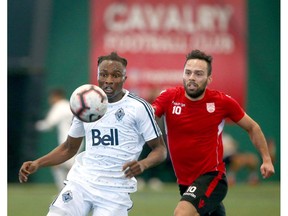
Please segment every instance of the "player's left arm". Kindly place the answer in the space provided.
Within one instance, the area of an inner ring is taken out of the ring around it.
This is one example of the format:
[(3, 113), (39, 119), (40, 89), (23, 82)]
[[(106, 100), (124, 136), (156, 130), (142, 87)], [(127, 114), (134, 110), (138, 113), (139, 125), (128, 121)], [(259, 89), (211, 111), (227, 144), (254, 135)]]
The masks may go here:
[(245, 114), (243, 118), (239, 121), (236, 123), (245, 130), (246, 130), (249, 135), (251, 141), (257, 149), (259, 152), (262, 158), (262, 164), (260, 168), (261, 173), (263, 177), (264, 178), (268, 178), (274, 174), (275, 173), (274, 168), (269, 152), (266, 140), (264, 135), (258, 123), (253, 120), (249, 115)]
[(134, 176), (138, 175), (144, 172), (145, 170), (155, 166), (161, 163), (166, 159), (167, 155), (167, 150), (162, 135), (149, 141), (147, 141), (148, 146), (151, 148), (151, 152), (149, 153), (147, 157), (139, 161), (134, 160), (123, 165), (123, 171), (125, 171), (125, 176), (130, 178)]

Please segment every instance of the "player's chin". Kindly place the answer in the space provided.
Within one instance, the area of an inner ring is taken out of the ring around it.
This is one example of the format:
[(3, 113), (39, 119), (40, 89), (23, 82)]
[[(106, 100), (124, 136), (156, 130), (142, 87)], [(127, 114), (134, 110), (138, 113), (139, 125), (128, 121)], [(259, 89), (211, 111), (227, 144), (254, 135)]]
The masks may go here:
[(115, 93), (113, 92), (108, 92), (104, 91), (106, 94), (108, 99), (113, 99), (115, 95)]
[(186, 91), (189, 96), (194, 96), (196, 94), (196, 90), (194, 89), (186, 88)]

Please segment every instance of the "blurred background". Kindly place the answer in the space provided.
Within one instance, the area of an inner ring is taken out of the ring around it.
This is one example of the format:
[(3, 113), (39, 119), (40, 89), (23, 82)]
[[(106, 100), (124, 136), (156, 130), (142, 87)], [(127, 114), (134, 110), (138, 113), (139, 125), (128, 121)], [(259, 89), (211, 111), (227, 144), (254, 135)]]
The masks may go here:
[[(214, 56), (215, 67), (213, 69), (214, 79), (212, 87), (225, 91), (237, 99), (251, 117), (260, 124), (267, 139), (275, 145), (275, 175), (267, 181), (280, 181), (280, 38), (280, 1), (259, 0), (247, 1), (242, 0), (184, 1), (141, 1), (123, 0), (115, 1), (85, 0), (81, 1), (23, 0), (8, 0), (8, 73), (8, 183), (18, 182), (18, 171), (23, 161), (35, 159), (57, 146), (57, 130), (53, 129), (46, 133), (40, 133), (35, 128), (35, 122), (44, 117), (49, 109), (47, 99), (50, 90), (57, 87), (65, 89), (68, 98), (75, 88), (86, 83), (95, 82), (97, 56), (102, 55), (114, 50), (128, 59), (127, 75), (132, 79), (127, 84), (127, 89), (140, 95), (151, 101), (163, 88), (181, 83), (183, 66), (186, 54), (191, 50), (199, 47)], [(240, 150), (257, 153), (247, 136), (246, 132), (228, 122), (224, 130), (237, 140)], [(146, 180), (155, 176), (163, 182), (175, 182), (175, 177), (168, 157), (166, 163), (142, 177)], [(44, 168), (30, 178), (30, 182), (47, 183), (53, 182), (51, 170)], [(148, 42), (166, 45), (157, 49), (147, 46)], [(135, 43), (138, 49), (127, 44), (127, 40)], [(246, 178), (244, 170), (239, 180)], [(155, 11), (158, 16), (146, 15)], [(141, 50), (137, 45), (142, 44)]]

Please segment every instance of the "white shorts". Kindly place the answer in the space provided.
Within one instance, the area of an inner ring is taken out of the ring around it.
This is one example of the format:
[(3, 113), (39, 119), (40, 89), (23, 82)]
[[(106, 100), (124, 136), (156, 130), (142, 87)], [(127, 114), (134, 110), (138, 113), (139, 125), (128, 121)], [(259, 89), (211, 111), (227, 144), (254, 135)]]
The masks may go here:
[(130, 198), (129, 193), (125, 192), (116, 192), (105, 190), (98, 189), (87, 186), (83, 187), (83, 185), (78, 184), (74, 182), (68, 181), (66, 185), (62, 190), (58, 196), (49, 207), (49, 211), (47, 216), (86, 216), (91, 211), (93, 216), (128, 216), (128, 212), (132, 207), (133, 204)]

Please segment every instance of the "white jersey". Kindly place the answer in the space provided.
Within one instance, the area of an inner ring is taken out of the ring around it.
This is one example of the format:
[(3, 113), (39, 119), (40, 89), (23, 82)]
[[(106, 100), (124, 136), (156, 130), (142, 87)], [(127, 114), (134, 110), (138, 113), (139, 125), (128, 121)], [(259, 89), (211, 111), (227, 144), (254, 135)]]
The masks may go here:
[(93, 187), (99, 188), (100, 187), (109, 190), (134, 193), (137, 189), (137, 183), (135, 178), (126, 178), (122, 169), (123, 165), (127, 162), (138, 159), (145, 142), (160, 136), (161, 132), (155, 121), (152, 107), (144, 100), (130, 93), (126, 90), (125, 96), (120, 101), (113, 103), (109, 103), (106, 114), (98, 121), (90, 123), (85, 123), (74, 117), (69, 133), (70, 137), (86, 137), (86, 150), (77, 156), (74, 164), (67, 177), (68, 180), (74, 181), (83, 184), (88, 184)]

